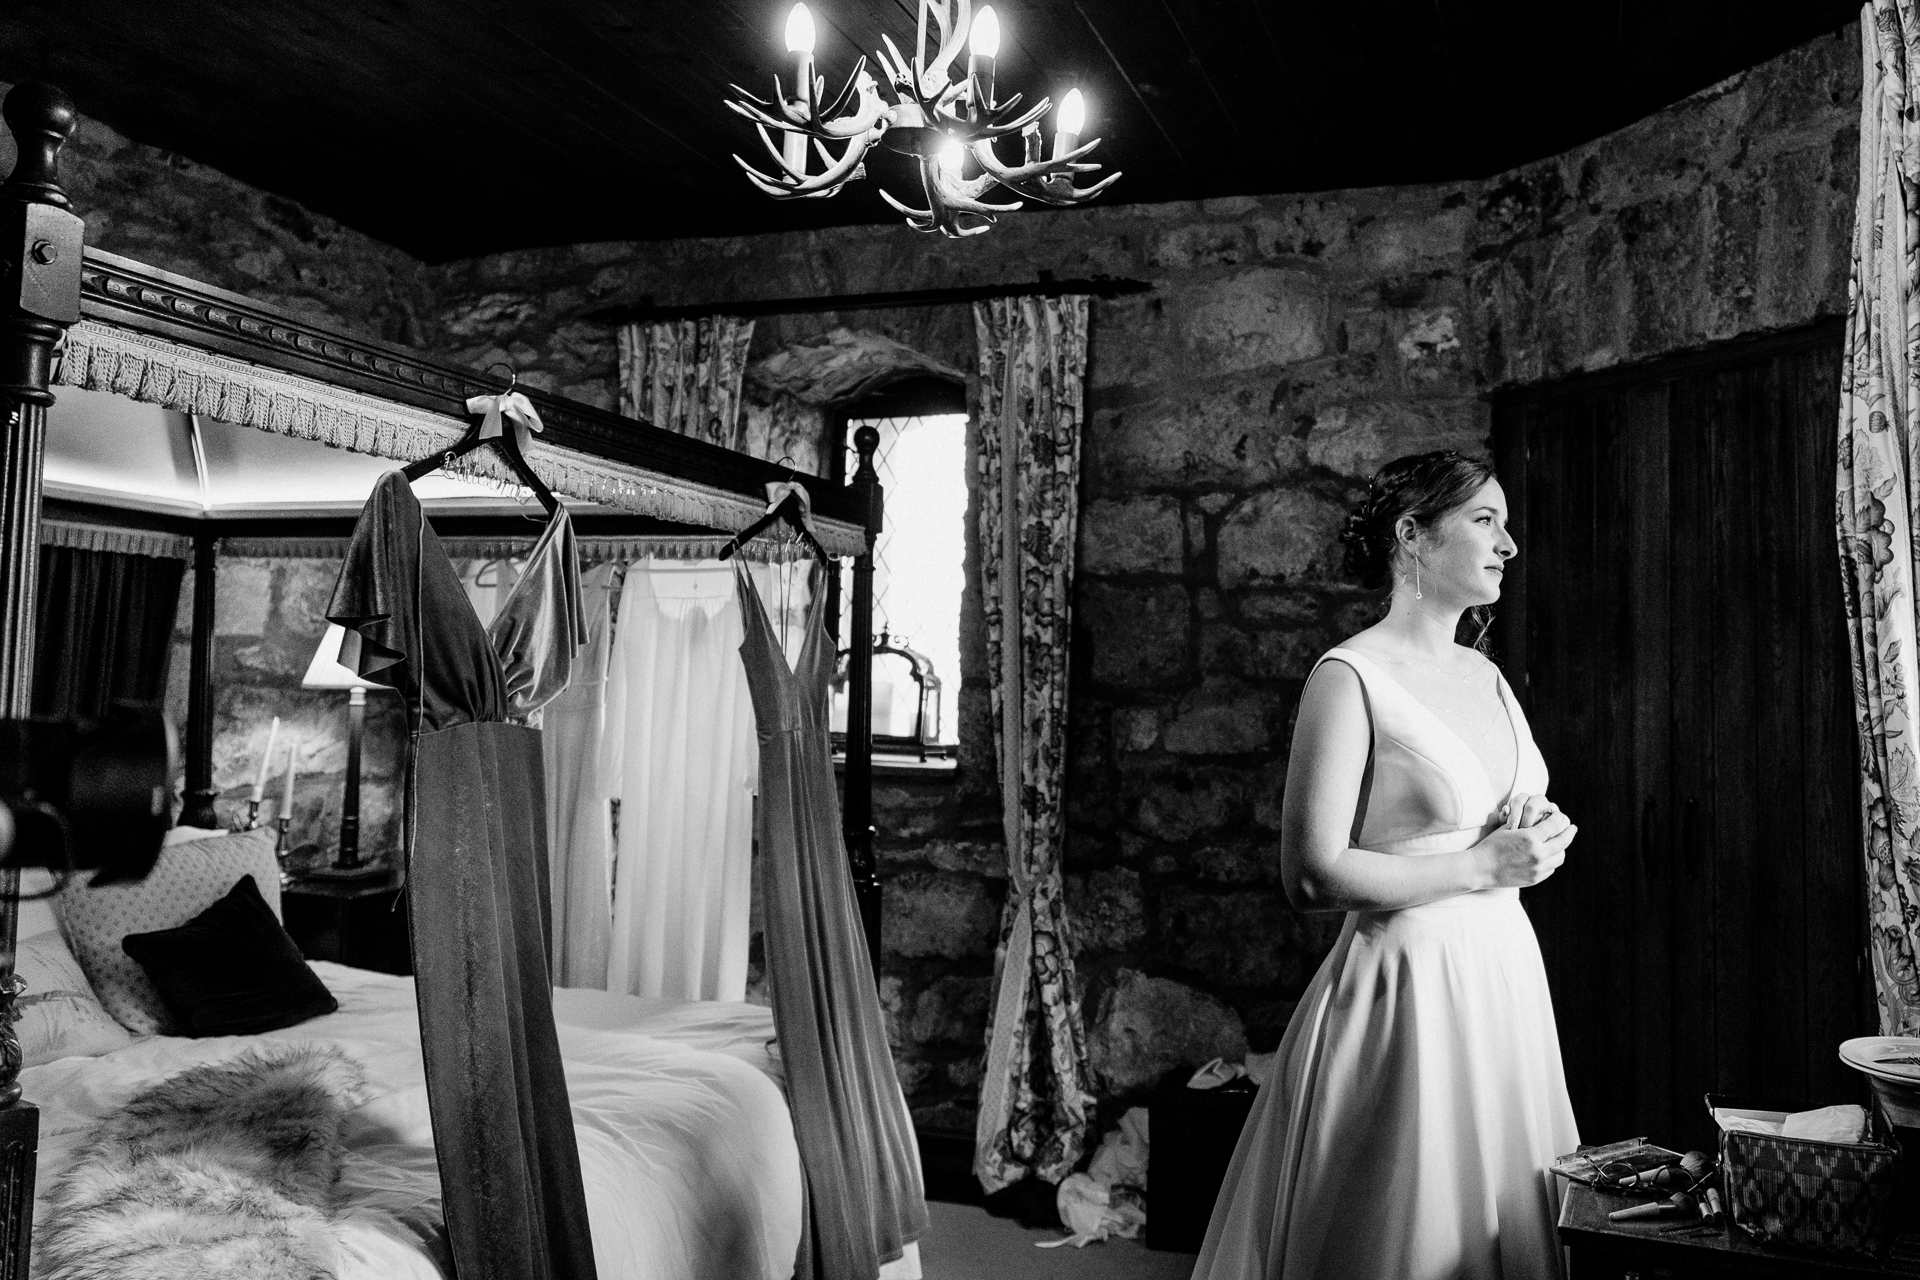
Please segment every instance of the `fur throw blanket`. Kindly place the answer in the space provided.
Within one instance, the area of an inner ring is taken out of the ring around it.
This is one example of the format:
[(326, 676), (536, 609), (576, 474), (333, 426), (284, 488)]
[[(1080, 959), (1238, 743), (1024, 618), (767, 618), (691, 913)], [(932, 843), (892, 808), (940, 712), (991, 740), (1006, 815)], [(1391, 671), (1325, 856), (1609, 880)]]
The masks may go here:
[(340, 1139), (346, 1102), (364, 1083), (359, 1067), (336, 1049), (295, 1045), (252, 1051), (232, 1060), (188, 1069), (147, 1090), (106, 1120), (82, 1149), (53, 1192), (47, 1220), (36, 1234), (34, 1272), (48, 1280), (332, 1280), (337, 1247), (328, 1220), (344, 1152)]

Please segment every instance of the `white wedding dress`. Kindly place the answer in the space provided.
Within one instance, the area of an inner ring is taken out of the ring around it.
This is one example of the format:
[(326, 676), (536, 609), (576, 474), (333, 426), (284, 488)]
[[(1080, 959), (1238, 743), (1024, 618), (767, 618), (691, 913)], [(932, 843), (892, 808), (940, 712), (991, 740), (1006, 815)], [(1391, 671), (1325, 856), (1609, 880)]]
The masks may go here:
[[(1529, 1280), (1562, 1275), (1556, 1231), (1559, 1190), (1549, 1162), (1578, 1145), (1541, 956), (1517, 889), (1490, 889), (1401, 910), (1348, 913), (1339, 940), (1304, 993), (1240, 1138), (1196, 1268), (1194, 1280)], [(1470, 848), (1499, 824), (1498, 811), (1514, 794), (1544, 794), (1548, 772), (1510, 688), (1498, 679), (1517, 753), (1511, 784), (1492, 781), (1480, 757), (1436, 715), (1366, 656), (1338, 647), (1321, 659), (1347, 662), (1363, 682), (1374, 729), (1373, 776), (1357, 844), (1370, 850), (1411, 857)]]

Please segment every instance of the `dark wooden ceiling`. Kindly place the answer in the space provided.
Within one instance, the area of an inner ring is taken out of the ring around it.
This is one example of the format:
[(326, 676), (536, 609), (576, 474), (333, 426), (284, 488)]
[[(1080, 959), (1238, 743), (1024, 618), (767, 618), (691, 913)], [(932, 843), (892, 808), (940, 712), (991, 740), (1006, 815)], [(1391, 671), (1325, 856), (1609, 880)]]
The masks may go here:
[[(758, 151), (751, 128), (720, 105), (729, 80), (763, 92), (774, 71), (788, 72), (782, 35), (788, 0), (327, 0), (6, 0), (0, 7), (0, 80), (48, 79), (68, 90), (82, 110), (137, 140), (192, 157), (433, 261), (555, 243), (776, 231), (818, 225), (894, 221), (868, 181), (832, 199), (774, 203), (751, 190), (728, 156)], [(1126, 173), (1106, 201), (1153, 201), (1477, 178), (1578, 145), (1852, 19), (1854, 0), (1131, 0), (1001, 0), (1000, 85), (1037, 95), (1082, 86), (1103, 160)], [(915, 0), (815, 0), (821, 70), (836, 81), (887, 32), (910, 45)], [(907, 196), (905, 160), (885, 154), (869, 168)]]

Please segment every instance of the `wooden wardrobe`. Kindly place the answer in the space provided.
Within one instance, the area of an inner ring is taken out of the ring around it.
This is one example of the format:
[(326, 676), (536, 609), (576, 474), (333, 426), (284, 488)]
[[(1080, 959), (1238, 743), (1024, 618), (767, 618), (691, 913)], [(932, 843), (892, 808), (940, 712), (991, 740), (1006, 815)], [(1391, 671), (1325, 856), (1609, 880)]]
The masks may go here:
[(1584, 1142), (1648, 1135), (1662, 1144), (1713, 1150), (1703, 1096), (1710, 1091), (1813, 1104), (1861, 1100), (1864, 1082), (1835, 1056), (1842, 1039), (1877, 1032), (1866, 963), (1855, 730), (1833, 518), (1841, 329), (1834, 323), (1739, 347), (1512, 392), (1495, 399), (1495, 453), (1520, 551), (1497, 614), (1495, 643), (1552, 772), (1551, 794), (1581, 827), (1567, 862), (1549, 882), (1523, 895), (1547, 961), (1569, 1084)]

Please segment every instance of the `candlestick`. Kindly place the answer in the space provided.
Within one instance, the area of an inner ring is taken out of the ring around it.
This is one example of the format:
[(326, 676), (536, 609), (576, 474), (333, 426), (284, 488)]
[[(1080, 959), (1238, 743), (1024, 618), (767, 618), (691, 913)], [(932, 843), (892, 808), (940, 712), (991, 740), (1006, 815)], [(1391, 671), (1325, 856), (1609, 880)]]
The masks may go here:
[(255, 797), (248, 800), (246, 821), (243, 830), (253, 830), (258, 828), (259, 824), (258, 818), (261, 805), (261, 798)]
[(283, 889), (291, 885), (293, 877), (290, 871), (290, 860), (291, 848), (289, 835), (291, 818), (284, 814), (276, 820), (277, 836), (275, 855), (280, 868), (280, 881)]
[(291, 818), (293, 811), (295, 786), (297, 777), (294, 746), (290, 744), (282, 805), (279, 816), (283, 822)]
[(256, 806), (262, 801), (270, 766), (270, 759), (277, 740), (280, 718), (276, 716), (272, 719), (269, 735), (265, 749), (262, 754), (251, 796), (252, 803)]
[(1078, 146), (1079, 134), (1084, 126), (1085, 103), (1078, 87), (1069, 90), (1063, 99), (1056, 117), (1056, 129), (1052, 159), (1059, 160)]

